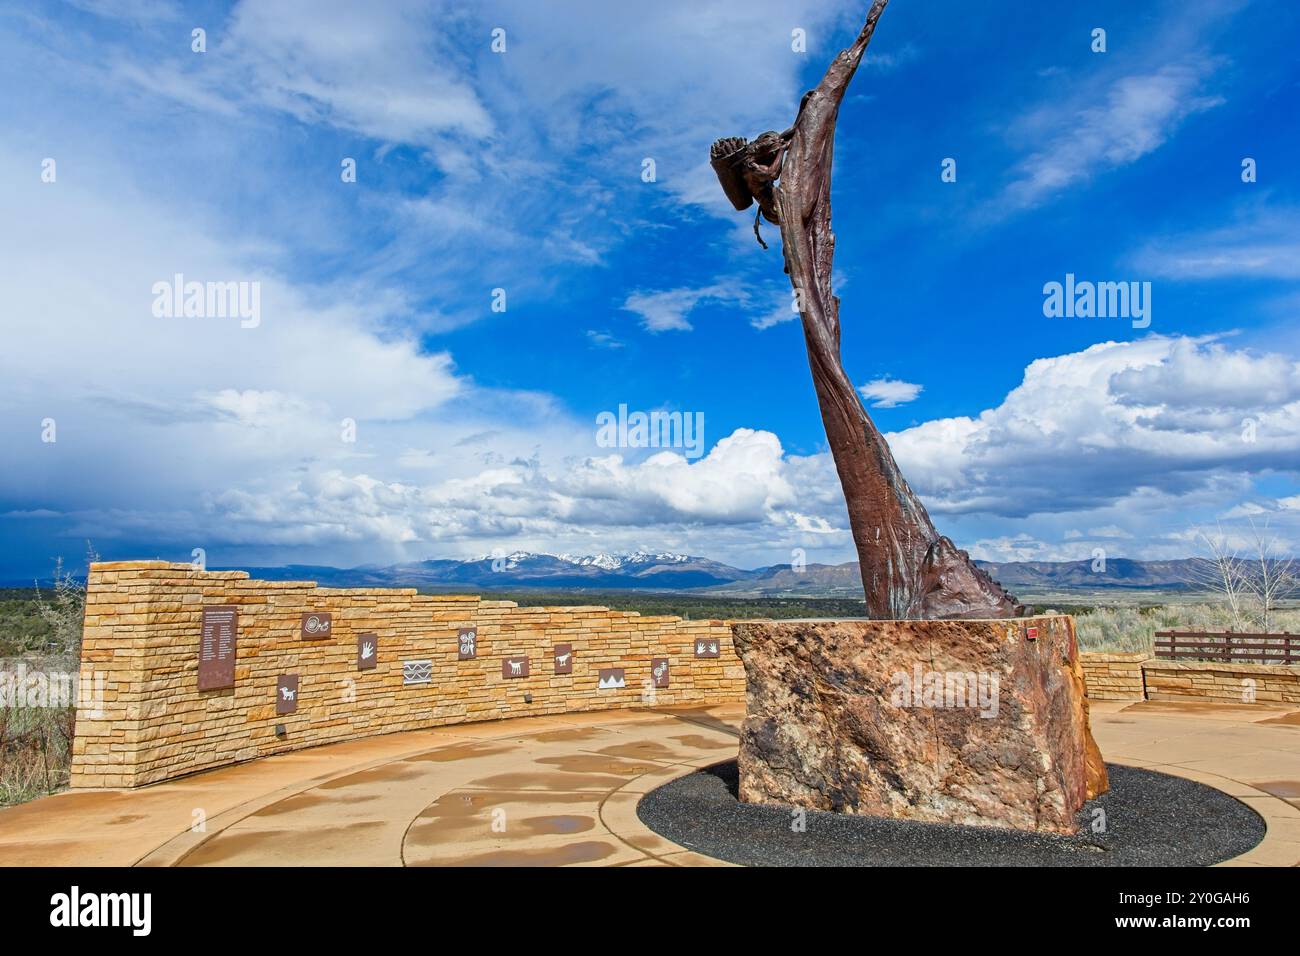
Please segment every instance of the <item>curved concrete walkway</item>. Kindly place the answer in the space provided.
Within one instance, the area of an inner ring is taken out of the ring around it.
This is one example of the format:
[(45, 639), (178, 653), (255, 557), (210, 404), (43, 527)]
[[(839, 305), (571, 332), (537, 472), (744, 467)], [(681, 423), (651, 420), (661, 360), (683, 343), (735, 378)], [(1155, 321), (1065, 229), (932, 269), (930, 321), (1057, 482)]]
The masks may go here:
[[(133, 791), (72, 791), (0, 811), (0, 865), (720, 865), (645, 829), (634, 812), (641, 795), (677, 776), (732, 756), (742, 709), (735, 705), (687, 710), (637, 710), (535, 717), (393, 734), (263, 759)], [(1217, 787), (1248, 803), (1264, 816), (1269, 832), (1258, 848), (1230, 863), (1237, 865), (1300, 865), (1300, 714), (1266, 708), (1148, 703), (1094, 703), (1094, 731), (1108, 760), (1175, 773)]]

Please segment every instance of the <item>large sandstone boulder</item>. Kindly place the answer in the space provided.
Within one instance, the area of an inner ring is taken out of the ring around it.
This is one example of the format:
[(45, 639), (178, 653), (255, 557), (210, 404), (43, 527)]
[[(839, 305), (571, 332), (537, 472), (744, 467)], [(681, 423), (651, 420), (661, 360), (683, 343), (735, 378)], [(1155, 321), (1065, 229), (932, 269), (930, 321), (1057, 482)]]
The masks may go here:
[(871, 621), (747, 622), (733, 625), (734, 642), (747, 674), (747, 709), (739, 752), (740, 798), (744, 801), (934, 822), (994, 826), (1059, 833), (1074, 832), (1074, 816), (1086, 800), (1107, 790), (1106, 770), (1090, 731), (1084, 679), (1070, 616), (975, 621)]

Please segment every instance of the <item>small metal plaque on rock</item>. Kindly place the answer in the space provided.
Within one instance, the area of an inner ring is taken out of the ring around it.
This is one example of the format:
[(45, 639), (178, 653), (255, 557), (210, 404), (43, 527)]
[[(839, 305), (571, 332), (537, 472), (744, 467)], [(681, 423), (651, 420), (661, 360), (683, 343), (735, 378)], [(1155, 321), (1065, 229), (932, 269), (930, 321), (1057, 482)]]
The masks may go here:
[(669, 662), (668, 658), (652, 658), (652, 670), (653, 684), (656, 689), (665, 689), (669, 687)]
[(475, 659), (477, 655), (477, 632), (475, 628), (461, 628), (458, 634), (458, 660), (465, 660)]
[(573, 666), (573, 653), (571, 644), (556, 644), (553, 649), (554, 663), (554, 673), (558, 675), (561, 674), (571, 674)]
[(502, 677), (506, 679), (529, 677), (529, 659), (526, 655), (521, 657), (507, 657), (502, 660)]

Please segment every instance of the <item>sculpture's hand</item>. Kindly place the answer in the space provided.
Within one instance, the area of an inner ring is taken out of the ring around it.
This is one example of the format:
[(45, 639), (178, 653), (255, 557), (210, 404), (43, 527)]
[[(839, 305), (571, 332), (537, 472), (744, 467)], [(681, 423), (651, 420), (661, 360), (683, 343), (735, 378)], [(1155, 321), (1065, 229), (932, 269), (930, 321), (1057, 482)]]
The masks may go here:
[[(770, 165), (762, 165), (751, 159), (745, 161), (746, 180), (750, 182), (752, 190), (753, 184), (764, 185), (774, 182), (779, 178), (785, 157), (786, 148), (782, 148)], [(755, 190), (755, 198), (760, 198), (757, 193)]]

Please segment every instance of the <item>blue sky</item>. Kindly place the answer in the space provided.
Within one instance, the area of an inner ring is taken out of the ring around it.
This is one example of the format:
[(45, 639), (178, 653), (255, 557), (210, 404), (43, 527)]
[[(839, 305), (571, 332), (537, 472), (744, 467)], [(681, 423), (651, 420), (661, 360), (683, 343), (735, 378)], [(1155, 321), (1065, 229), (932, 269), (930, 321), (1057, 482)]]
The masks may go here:
[[(1, 359), (0, 578), (44, 574), (56, 554), (78, 561), (89, 538), (103, 556), (185, 559), (202, 547), (210, 564), (365, 563), (510, 551), (684, 550), (747, 566), (784, 562), (797, 547), (816, 563), (854, 556), (773, 226), (763, 252), (706, 165), (711, 140), (788, 126), (800, 97), (859, 28), (867, 2), (245, 3), (79, 0), (0, 12), (0, 195), (5, 349)], [(939, 528), (981, 558), (1179, 557), (1196, 551), (1196, 530), (1266, 520), (1288, 546), (1300, 535), (1300, 189), (1300, 9), (1287, 2), (989, 3), (893, 0), (843, 107), (836, 146), (834, 217), (845, 365)], [(704, 414), (705, 455), (598, 445), (596, 415), (623, 406)], [(1044, 317), (1043, 286), (1070, 273), (1082, 280), (1151, 282), (1151, 320)], [(154, 316), (152, 286), (173, 277), (259, 284), (260, 321)], [(1242, 159), (1256, 161), (1257, 181), (1242, 182)], [(944, 159), (956, 160), (956, 182), (940, 179)], [(794, 29), (806, 31), (806, 53), (791, 50)], [(1093, 52), (1093, 29), (1106, 30), (1106, 52)], [(346, 158), (356, 160), (356, 183), (339, 176)], [(206, 52), (192, 50), (193, 29), (206, 30)]]

